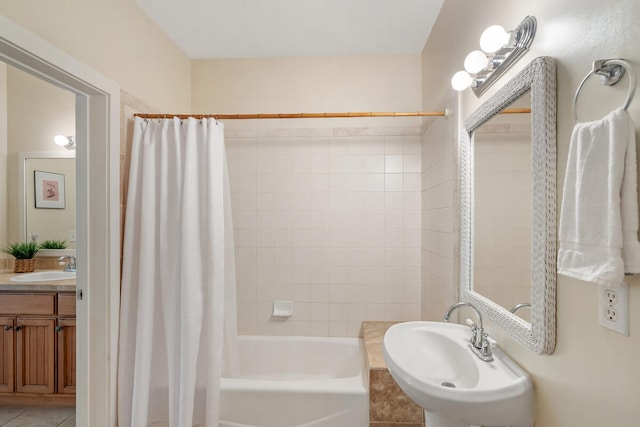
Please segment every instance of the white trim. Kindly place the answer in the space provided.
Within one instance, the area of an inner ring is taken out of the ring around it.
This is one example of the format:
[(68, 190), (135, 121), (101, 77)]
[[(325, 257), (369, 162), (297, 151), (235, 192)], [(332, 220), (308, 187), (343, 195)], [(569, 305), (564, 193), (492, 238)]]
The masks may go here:
[(78, 199), (77, 214), (77, 249), (78, 261), (77, 288), (84, 290), (85, 299), (77, 303), (78, 362), (77, 366), (78, 380), (76, 401), (78, 426), (116, 426), (115, 409), (119, 290), (119, 179), (120, 91), (118, 85), (47, 42), (0, 15), (0, 59), (16, 67), (76, 94), (77, 188)]

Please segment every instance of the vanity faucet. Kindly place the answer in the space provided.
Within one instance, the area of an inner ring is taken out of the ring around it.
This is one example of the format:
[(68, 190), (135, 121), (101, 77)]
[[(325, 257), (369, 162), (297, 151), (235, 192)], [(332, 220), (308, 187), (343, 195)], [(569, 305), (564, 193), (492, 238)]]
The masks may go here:
[(510, 309), (511, 313), (515, 313), (519, 310), (523, 308), (531, 308), (531, 304), (529, 303), (522, 303), (515, 305), (511, 310)]
[(64, 265), (65, 267), (64, 271), (71, 272), (76, 272), (76, 257), (72, 256), (63, 256), (58, 259), (59, 263), (59, 265)]
[(488, 334), (484, 332), (482, 315), (474, 305), (466, 302), (457, 302), (449, 308), (443, 317), (443, 321), (448, 322), (453, 311), (462, 307), (468, 307), (474, 310), (478, 318), (478, 322), (470, 324), (472, 335), (469, 341), (469, 345), (472, 351), (482, 360), (488, 362), (493, 360), (491, 349), (491, 345), (488, 338)]

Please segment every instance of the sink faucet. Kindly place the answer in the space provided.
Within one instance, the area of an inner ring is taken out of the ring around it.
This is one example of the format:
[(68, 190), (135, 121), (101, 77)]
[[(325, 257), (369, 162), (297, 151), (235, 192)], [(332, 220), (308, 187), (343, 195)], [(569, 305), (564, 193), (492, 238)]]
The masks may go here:
[(470, 324), (472, 335), (469, 341), (469, 346), (474, 353), (482, 360), (488, 362), (492, 361), (493, 357), (491, 349), (491, 345), (488, 338), (488, 334), (484, 332), (482, 315), (474, 305), (466, 302), (459, 302), (452, 305), (447, 311), (443, 317), (444, 322), (449, 322), (449, 319), (453, 311), (462, 307), (468, 307), (474, 310), (478, 318), (478, 322)]
[(515, 313), (519, 310), (523, 308), (531, 308), (531, 304), (529, 303), (522, 303), (515, 305), (511, 310), (510, 309), (511, 313)]
[(65, 267), (64, 271), (71, 272), (76, 272), (76, 257), (72, 256), (63, 256), (58, 259), (59, 263), (59, 265), (64, 265)]

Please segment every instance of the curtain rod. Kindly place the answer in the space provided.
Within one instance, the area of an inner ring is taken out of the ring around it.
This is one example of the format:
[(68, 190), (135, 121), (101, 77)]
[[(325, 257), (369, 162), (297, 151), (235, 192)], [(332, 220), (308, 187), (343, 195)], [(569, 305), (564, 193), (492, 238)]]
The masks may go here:
[[(295, 119), (318, 118), (356, 118), (379, 117), (448, 117), (452, 114), (450, 108), (444, 111), (428, 112), (355, 112), (333, 113), (294, 113), (288, 114), (284, 113), (266, 114), (158, 114), (134, 113), (133, 116), (145, 119), (159, 119), (176, 117), (180, 119), (185, 119), (189, 118), (202, 119), (209, 118), (225, 120), (267, 119)], [(531, 108), (515, 108), (501, 111), (499, 114), (510, 114), (531, 113)]]

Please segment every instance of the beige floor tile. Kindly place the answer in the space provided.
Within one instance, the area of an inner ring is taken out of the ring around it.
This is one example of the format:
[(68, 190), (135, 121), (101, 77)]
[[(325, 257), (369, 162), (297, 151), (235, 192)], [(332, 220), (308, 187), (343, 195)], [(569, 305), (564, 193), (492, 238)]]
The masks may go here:
[(75, 408), (62, 407), (0, 407), (0, 420), (4, 419), (1, 414), (10, 414), (10, 411), (15, 414), (8, 422), (0, 421), (0, 426), (5, 427), (56, 427), (63, 426), (68, 427), (75, 426)]

